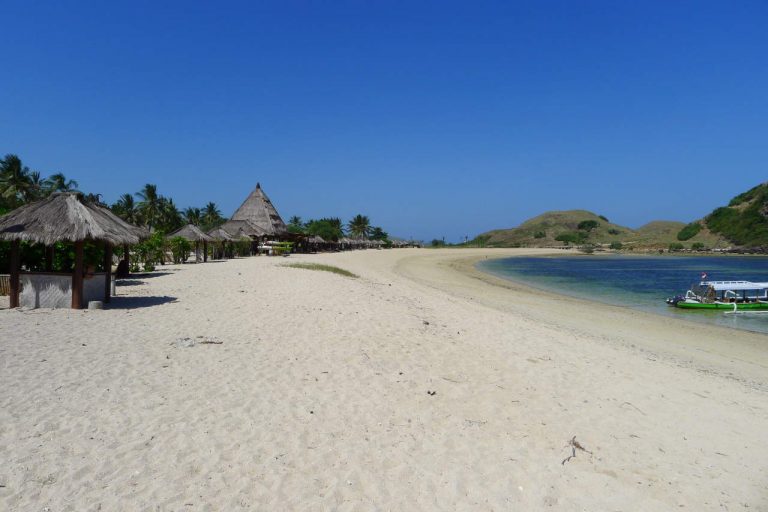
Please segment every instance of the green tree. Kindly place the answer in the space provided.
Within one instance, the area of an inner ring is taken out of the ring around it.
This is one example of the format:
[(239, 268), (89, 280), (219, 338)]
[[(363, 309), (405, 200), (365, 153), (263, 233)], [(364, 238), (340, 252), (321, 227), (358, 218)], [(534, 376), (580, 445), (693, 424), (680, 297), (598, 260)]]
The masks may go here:
[(293, 215), (289, 220), (287, 228), (289, 232), (293, 233), (297, 233), (299, 234), (304, 233), (304, 226), (301, 217)]
[(0, 162), (0, 201), (2, 201), (2, 205), (9, 209), (13, 209), (26, 203), (34, 198), (34, 192), (30, 177), (31, 172), (29, 168), (23, 165), (19, 157), (13, 154), (7, 154)]
[(73, 180), (68, 180), (63, 173), (55, 173), (47, 178), (45, 181), (45, 186), (49, 193), (76, 191), (79, 185), (77, 181)]
[(305, 227), (305, 232), (310, 235), (316, 235), (321, 237), (327, 241), (337, 241), (344, 236), (340, 219), (336, 218), (323, 218), (321, 219), (308, 221)]
[(183, 219), (181, 213), (176, 206), (172, 198), (168, 198), (161, 196), (159, 202), (160, 206), (159, 213), (159, 220), (156, 227), (162, 232), (167, 233), (171, 232), (181, 227), (183, 223)]
[(181, 263), (187, 260), (189, 256), (191, 249), (191, 245), (189, 241), (182, 237), (172, 237), (168, 242), (172, 252), (173, 256), (174, 263)]
[(121, 196), (116, 203), (112, 205), (112, 211), (124, 220), (132, 224), (138, 224), (139, 221), (138, 216), (138, 211), (134, 199), (134, 195), (126, 193)]
[(183, 217), (185, 222), (197, 226), (201, 225), (202, 221), (202, 213), (200, 208), (192, 207), (187, 207), (183, 212)]
[(205, 231), (207, 231), (222, 224), (224, 221), (220, 211), (214, 202), (208, 202), (203, 209), (202, 216), (202, 222), (205, 227)]
[(598, 221), (592, 220), (585, 220), (578, 223), (577, 227), (578, 229), (584, 231), (589, 232), (598, 227), (599, 225)]
[(369, 217), (359, 214), (350, 220), (348, 224), (348, 228), (350, 235), (356, 238), (367, 238), (371, 229)]
[(381, 227), (376, 226), (371, 229), (369, 238), (372, 240), (378, 240), (385, 241), (389, 239), (388, 233), (384, 231)]
[(153, 184), (146, 184), (140, 192), (136, 193), (140, 200), (138, 204), (138, 209), (142, 221), (144, 225), (151, 229), (156, 226), (160, 216), (162, 205), (157, 190), (157, 186)]
[(681, 241), (685, 241), (695, 236), (699, 233), (702, 228), (700, 222), (696, 221), (684, 226), (677, 235), (677, 239)]

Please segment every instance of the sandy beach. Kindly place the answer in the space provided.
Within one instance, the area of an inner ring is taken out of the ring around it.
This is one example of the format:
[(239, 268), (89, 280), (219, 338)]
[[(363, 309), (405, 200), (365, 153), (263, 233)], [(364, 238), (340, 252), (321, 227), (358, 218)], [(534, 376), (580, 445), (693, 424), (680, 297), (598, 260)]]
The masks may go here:
[[(110, 310), (1, 310), (0, 320), (0, 510), (96, 511), (343, 510), (768, 510), (768, 336), (722, 329), (539, 292), (477, 272), (472, 263), (486, 257), (543, 253), (533, 249), (469, 250), (403, 249), (240, 259), (206, 264), (165, 266), (155, 273), (125, 281)], [(283, 266), (300, 260), (335, 265), (360, 275), (359, 279)]]

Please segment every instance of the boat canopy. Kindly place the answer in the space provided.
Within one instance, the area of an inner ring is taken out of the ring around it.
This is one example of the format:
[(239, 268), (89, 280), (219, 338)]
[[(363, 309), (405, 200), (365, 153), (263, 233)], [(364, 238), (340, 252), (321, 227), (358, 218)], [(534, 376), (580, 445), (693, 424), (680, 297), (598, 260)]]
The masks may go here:
[(700, 284), (701, 287), (710, 287), (716, 291), (736, 291), (759, 290), (768, 288), (768, 283), (764, 282), (736, 281), (702, 281)]

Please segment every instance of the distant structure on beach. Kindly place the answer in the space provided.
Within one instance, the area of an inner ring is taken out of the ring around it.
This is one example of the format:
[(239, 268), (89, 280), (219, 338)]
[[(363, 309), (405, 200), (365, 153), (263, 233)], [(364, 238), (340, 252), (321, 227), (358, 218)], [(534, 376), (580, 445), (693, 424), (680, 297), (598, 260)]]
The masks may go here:
[[(279, 236), (288, 233), (287, 227), (283, 220), (270, 200), (261, 187), (259, 182), (256, 187), (231, 217), (230, 222), (234, 221), (231, 225), (235, 225), (245, 222), (259, 229), (262, 235), (273, 236)], [(224, 228), (226, 231), (226, 223)]]

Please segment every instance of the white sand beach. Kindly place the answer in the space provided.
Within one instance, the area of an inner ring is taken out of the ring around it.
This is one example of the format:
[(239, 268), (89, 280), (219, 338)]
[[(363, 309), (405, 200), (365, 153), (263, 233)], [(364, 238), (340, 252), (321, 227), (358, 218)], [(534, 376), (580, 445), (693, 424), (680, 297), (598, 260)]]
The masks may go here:
[[(472, 259), (538, 252), (534, 250), (401, 250), (238, 259), (206, 264), (167, 266), (150, 276), (129, 280), (110, 310), (0, 310), (0, 510), (16, 511), (423, 510), (768, 510), (768, 336), (722, 329), (545, 294), (480, 274), (471, 267)], [(282, 267), (298, 260), (336, 265), (360, 275), (356, 280), (329, 273)]]

